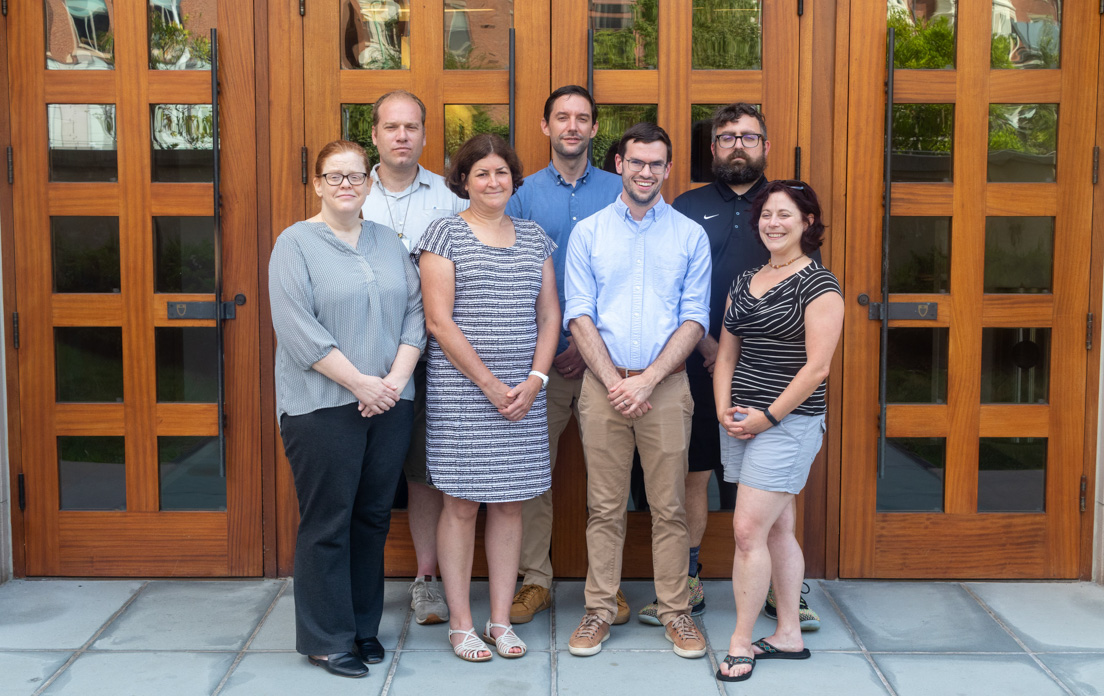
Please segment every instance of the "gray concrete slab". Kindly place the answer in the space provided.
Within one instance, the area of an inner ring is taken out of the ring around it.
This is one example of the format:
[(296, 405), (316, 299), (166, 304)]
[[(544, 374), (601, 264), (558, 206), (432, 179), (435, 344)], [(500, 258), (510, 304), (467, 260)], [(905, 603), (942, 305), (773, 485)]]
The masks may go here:
[(1066, 691), (1039, 667), (1028, 655), (946, 655), (882, 654), (872, 655), (898, 696), (1063, 696)]
[(1049, 669), (1053, 671), (1070, 690), (1078, 696), (1104, 696), (1104, 660), (1096, 653), (1045, 653), (1037, 656)]
[[(665, 652), (604, 649), (592, 657), (576, 657), (566, 653), (559, 653), (557, 681), (559, 696), (583, 696), (633, 694), (703, 694), (716, 693), (715, 680), (711, 664), (707, 658), (685, 659), (679, 657), (669, 650)], [(611, 638), (606, 645), (610, 645), (615, 639)]]
[(1011, 582), (1007, 583), (972, 583), (968, 585), (1019, 638), (1033, 651), (1104, 651), (1104, 587), (1089, 583), (1049, 583)]
[[(815, 653), (810, 659), (798, 661), (764, 660), (757, 663), (751, 678), (743, 682), (724, 682), (725, 693), (751, 696), (776, 696), (780, 694), (815, 694), (819, 696), (884, 696), (889, 693), (866, 657), (860, 653), (825, 653)], [(726, 653), (722, 651), (715, 655), (719, 664), (724, 658)]]
[(429, 694), (475, 694), (523, 696), (544, 696), (550, 693), (551, 667), (551, 654), (546, 652), (531, 652), (521, 658), (507, 659), (496, 656), (490, 661), (482, 663), (465, 662), (449, 651), (405, 651), (401, 653), (388, 696), (425, 696)]
[(366, 677), (353, 679), (335, 676), (308, 662), (306, 657), (295, 653), (247, 653), (236, 667), (218, 696), (270, 696), (298, 694), (324, 694), (328, 696), (373, 696), (381, 693), (394, 655), (388, 651), (383, 662), (369, 666), (370, 672)]
[(81, 648), (143, 585), (141, 581), (38, 580), (13, 580), (0, 586), (0, 649), (39, 649), (56, 650)]
[(36, 690), (66, 662), (72, 654), (71, 652), (0, 652), (0, 694), (11, 696), (28, 696)]
[(156, 694), (170, 694), (174, 696), (206, 696), (212, 693), (234, 661), (236, 654), (231, 652), (198, 653), (194, 652), (86, 652), (78, 657), (43, 693), (48, 696), (148, 696)]
[(851, 621), (852, 626), (867, 649), (873, 651), (922, 651), (953, 652), (972, 651), (995, 652), (1005, 651), (1022, 652), (1021, 648), (979, 604), (958, 583), (859, 581), (840, 581), (824, 584)]
[[(403, 650), (427, 650), (436, 651), (449, 649), (448, 623), (432, 625), (418, 625), (411, 619)], [(518, 625), (515, 629), (516, 634), (526, 643), (530, 651), (548, 651), (550, 643), (550, 612), (546, 611), (539, 614), (529, 623)], [(474, 627), (477, 633), (481, 635), (490, 616), (488, 586), (487, 581), (474, 581), (471, 587), (471, 607)], [(409, 606), (409, 595), (404, 595), (407, 603), (403, 606)], [(402, 590), (406, 591), (406, 585), (402, 585)]]
[(121, 616), (95, 641), (93, 648), (99, 650), (240, 650), (264, 615), (283, 581), (263, 580), (245, 581), (166, 581), (150, 582)]

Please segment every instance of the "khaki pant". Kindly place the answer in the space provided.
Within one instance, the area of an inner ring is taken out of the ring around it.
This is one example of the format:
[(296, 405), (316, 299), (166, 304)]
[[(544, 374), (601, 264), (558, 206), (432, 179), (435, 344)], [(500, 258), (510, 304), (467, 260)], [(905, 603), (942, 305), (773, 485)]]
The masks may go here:
[[(553, 507), (552, 490), (550, 489), (541, 495), (525, 502), (522, 509), (523, 531), (519, 569), (519, 573), (523, 575), (523, 584), (535, 584), (549, 589), (552, 585), (553, 569), (549, 556), (553, 522)], [(558, 451), (558, 442), (570, 419), (573, 412), (577, 414), (577, 405), (582, 385), (582, 379), (566, 379), (554, 368), (550, 370), (548, 385), (546, 389), (548, 434), (551, 465), (554, 470)]]
[(585, 588), (586, 612), (595, 614), (610, 623), (616, 614), (616, 593), (620, 585), (631, 471), (634, 448), (639, 449), (652, 520), (653, 573), (660, 621), (665, 624), (690, 610), (686, 572), (689, 540), (684, 508), (685, 480), (688, 469), (688, 451), (693, 405), (686, 374), (681, 372), (668, 376), (655, 388), (649, 400), (653, 408), (639, 419), (626, 419), (609, 404), (607, 388), (588, 370), (584, 377), (578, 408), (588, 475), (587, 494), (589, 513), (586, 535), (589, 566)]

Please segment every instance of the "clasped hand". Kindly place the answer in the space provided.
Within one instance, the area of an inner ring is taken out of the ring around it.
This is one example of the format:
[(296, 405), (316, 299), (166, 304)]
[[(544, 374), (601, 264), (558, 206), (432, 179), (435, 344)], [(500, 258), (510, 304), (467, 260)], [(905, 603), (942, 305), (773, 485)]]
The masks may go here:
[(396, 385), (385, 379), (373, 376), (364, 376), (355, 392), (358, 399), (358, 408), (363, 418), (381, 414), (395, 405), (399, 400), (402, 387)]
[[(770, 422), (760, 410), (750, 407), (735, 406), (722, 411), (719, 415), (719, 421), (729, 435), (738, 439), (751, 439), (771, 426)], [(737, 413), (746, 416), (740, 420), (736, 418)]]
[(488, 399), (503, 417), (510, 421), (518, 421), (526, 416), (542, 386), (542, 380), (537, 377), (531, 376), (513, 388), (498, 380), (484, 392)]
[(623, 416), (630, 419), (640, 417), (652, 409), (649, 398), (654, 388), (648, 379), (642, 375), (637, 375), (621, 379), (609, 388), (608, 397), (611, 405)]

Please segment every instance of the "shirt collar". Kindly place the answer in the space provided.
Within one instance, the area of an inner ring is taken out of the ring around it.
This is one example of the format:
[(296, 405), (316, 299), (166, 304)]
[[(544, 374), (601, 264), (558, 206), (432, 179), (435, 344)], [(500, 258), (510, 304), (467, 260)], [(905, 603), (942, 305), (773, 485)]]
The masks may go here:
[[(386, 187), (382, 185), (378, 174), (379, 162), (371, 168), (370, 177), (374, 183), (379, 184), (384, 195), (388, 195), (396, 198), (407, 192), (412, 192), (415, 188), (413, 184), (403, 192), (395, 193), (388, 191)], [(429, 172), (422, 166), (418, 164), (418, 172), (414, 181), (420, 186), (431, 186), (431, 182)]]
[(729, 202), (737, 198), (743, 198), (747, 200), (753, 200), (762, 188), (766, 185), (767, 181), (765, 175), (760, 175), (759, 179), (742, 195), (736, 193), (726, 184), (718, 180), (713, 181), (714, 186), (724, 201)]
[(615, 212), (619, 217), (632, 222), (634, 224), (642, 224), (645, 222), (654, 222), (663, 218), (670, 207), (660, 194), (655, 204), (646, 212), (644, 217), (641, 221), (637, 222), (632, 216), (627, 203), (623, 199), (619, 193), (613, 204)]
[[(571, 187), (573, 186), (566, 181), (555, 167), (551, 161), (544, 171), (549, 175), (555, 184)], [(585, 182), (594, 169), (593, 165), (588, 161), (585, 169), (582, 175), (576, 180), (576, 186)]]

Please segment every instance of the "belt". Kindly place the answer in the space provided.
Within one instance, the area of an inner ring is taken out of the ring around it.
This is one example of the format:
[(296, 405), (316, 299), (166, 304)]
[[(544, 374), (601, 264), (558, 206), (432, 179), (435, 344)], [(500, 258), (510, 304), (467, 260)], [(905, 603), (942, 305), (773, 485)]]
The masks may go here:
[[(619, 376), (625, 378), (637, 376), (643, 374), (644, 370), (630, 370), (626, 368), (618, 367), (614, 367)], [(685, 363), (681, 363), (668, 374), (676, 374), (685, 370)]]

